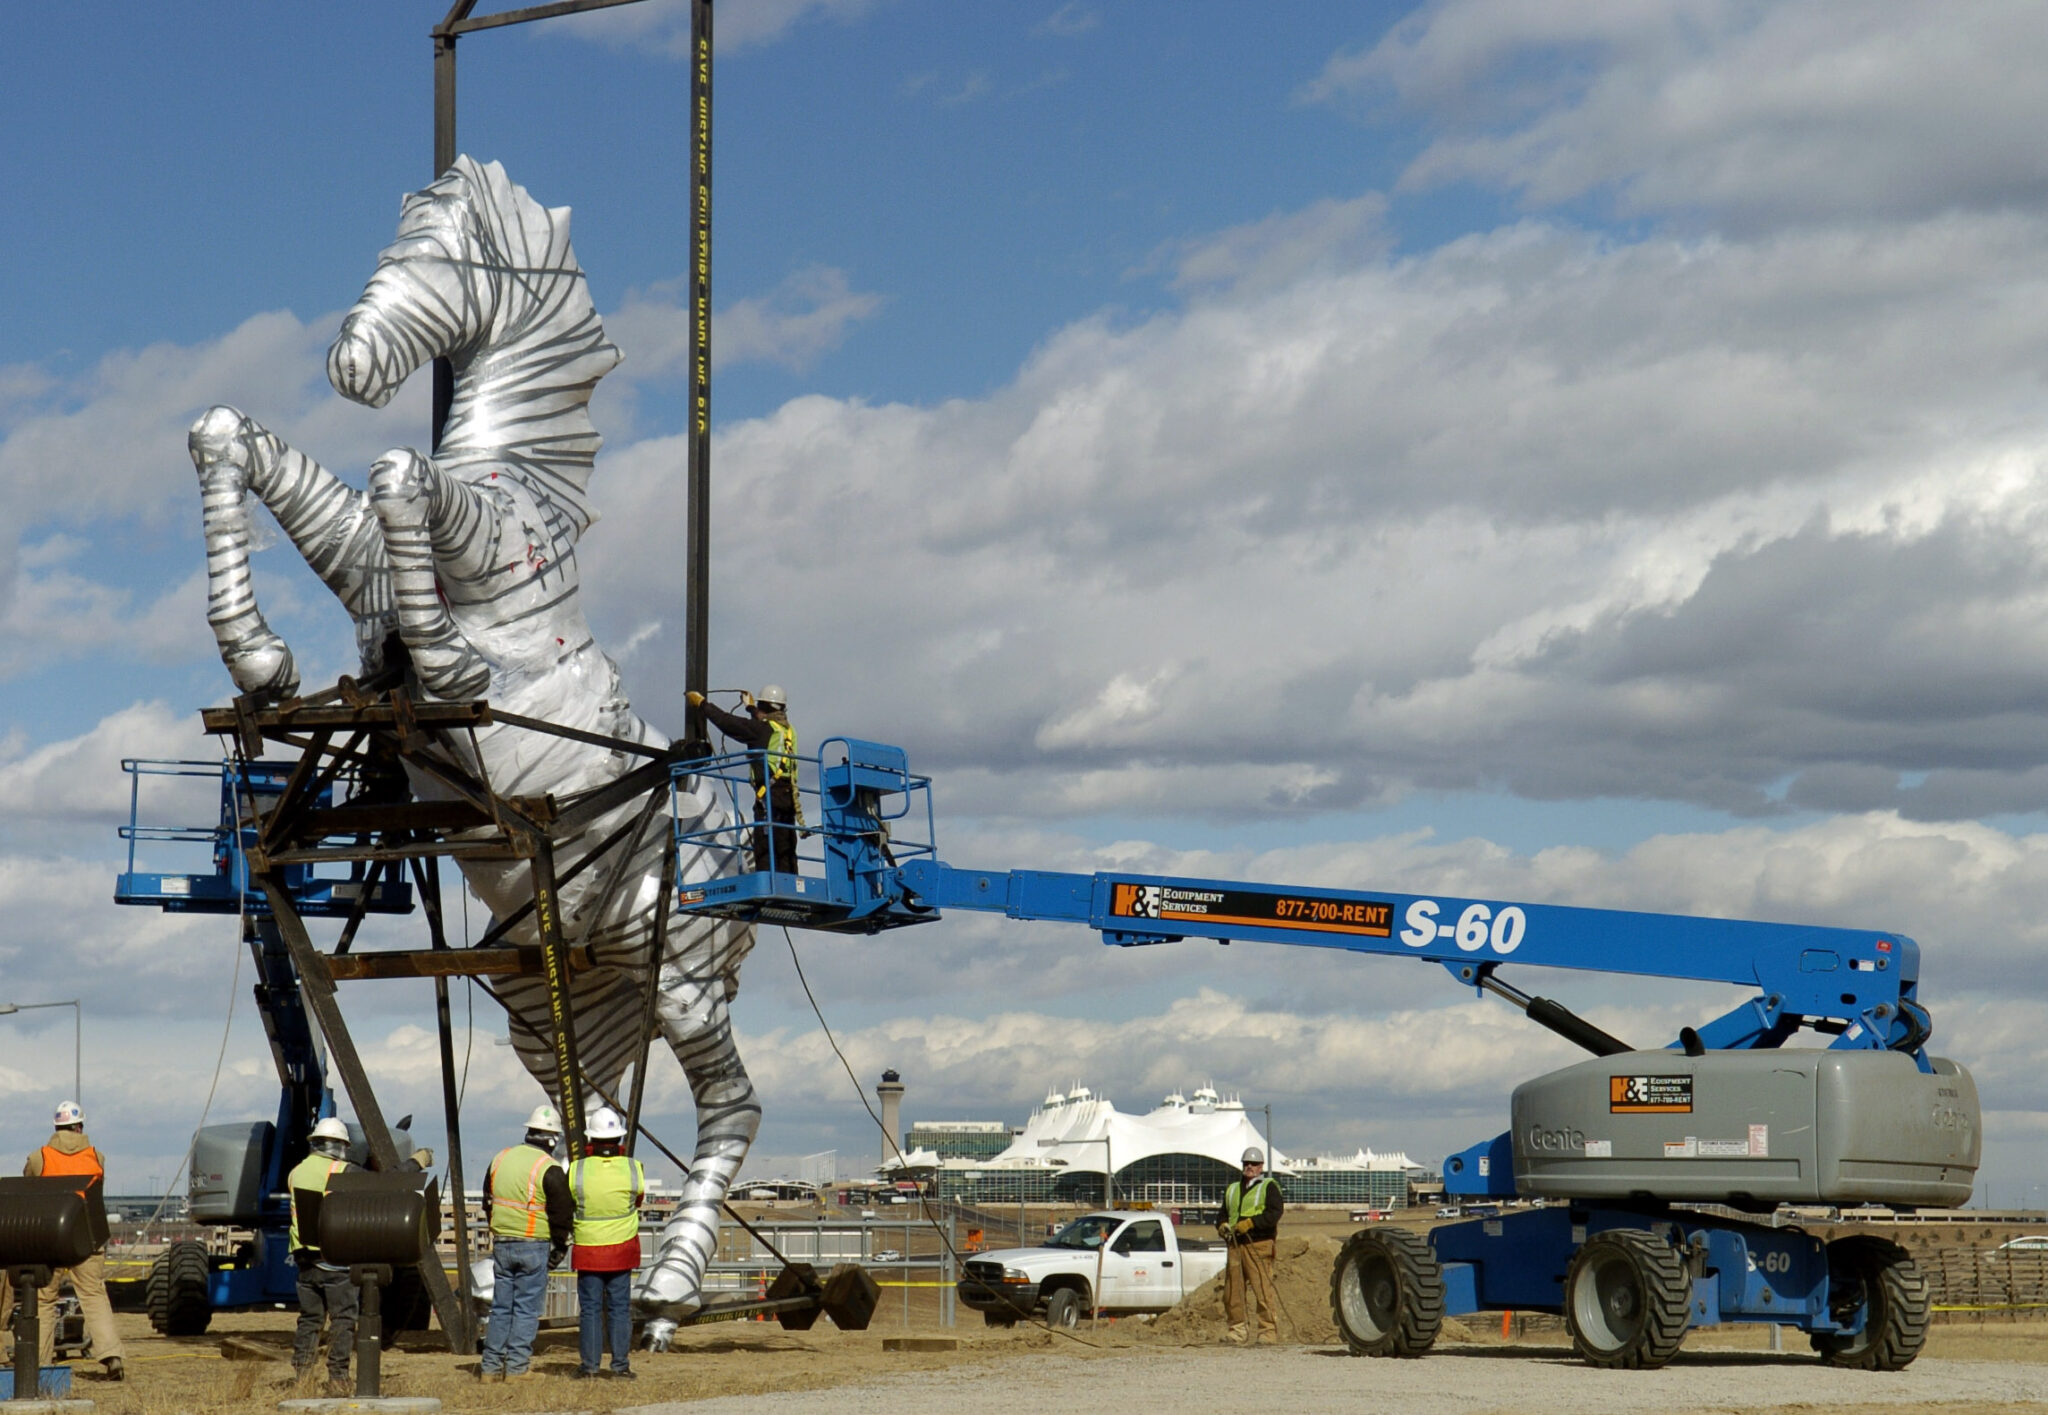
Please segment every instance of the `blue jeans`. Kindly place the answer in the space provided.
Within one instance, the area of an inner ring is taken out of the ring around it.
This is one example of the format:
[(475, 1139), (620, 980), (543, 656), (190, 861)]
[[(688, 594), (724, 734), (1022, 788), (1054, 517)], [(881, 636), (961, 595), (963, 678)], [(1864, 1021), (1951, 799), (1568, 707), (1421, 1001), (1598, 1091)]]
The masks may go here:
[(579, 1313), (581, 1369), (588, 1374), (598, 1370), (603, 1349), (609, 1345), (612, 1370), (621, 1371), (629, 1369), (629, 1348), (631, 1332), (630, 1291), (633, 1271), (629, 1269), (613, 1273), (581, 1272), (577, 1274)]
[(493, 1242), (494, 1280), (492, 1308), (480, 1364), (481, 1371), (520, 1374), (528, 1369), (546, 1295), (548, 1240), (497, 1239)]

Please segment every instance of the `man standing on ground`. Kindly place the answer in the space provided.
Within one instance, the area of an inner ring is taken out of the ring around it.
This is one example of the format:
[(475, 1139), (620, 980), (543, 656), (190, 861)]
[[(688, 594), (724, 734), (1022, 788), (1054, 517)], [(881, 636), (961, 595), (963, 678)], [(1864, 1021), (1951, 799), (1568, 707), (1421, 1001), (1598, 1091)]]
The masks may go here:
[(352, 1395), (349, 1370), (357, 1313), (357, 1293), (346, 1268), (327, 1263), (318, 1245), (319, 1209), (334, 1175), (347, 1170), (348, 1131), (344, 1122), (332, 1117), (320, 1120), (309, 1135), (310, 1154), (292, 1169), (287, 1181), (291, 1212), (289, 1246), (298, 1268), (297, 1290), (300, 1308), (293, 1353), (293, 1371), (302, 1382), (308, 1379), (316, 1362), (323, 1323), (329, 1324), (328, 1395)]
[(608, 1106), (594, 1110), (586, 1127), (588, 1154), (569, 1165), (568, 1183), (575, 1202), (573, 1268), (577, 1272), (580, 1338), (580, 1378), (598, 1377), (601, 1355), (609, 1347), (612, 1378), (634, 1379), (629, 1363), (631, 1278), (640, 1261), (638, 1210), (647, 1190), (643, 1165), (621, 1152), (626, 1133), (623, 1119)]
[[(57, 1271), (39, 1296), (40, 1362), (46, 1367), (54, 1361), (59, 1284), (67, 1272), (81, 1305), (94, 1357), (102, 1364), (107, 1380), (124, 1380), (124, 1353), (106, 1291), (102, 1255), (97, 1251), (76, 1268)], [(54, 1133), (47, 1143), (28, 1156), (23, 1173), (30, 1177), (76, 1177), (81, 1193), (98, 1184), (104, 1196), (104, 1160), (83, 1132), (82, 1108), (68, 1099), (56, 1108)]]
[(564, 1131), (556, 1108), (543, 1104), (528, 1116), (524, 1141), (499, 1153), (486, 1173), (493, 1240), (492, 1313), (480, 1362), (480, 1379), (497, 1383), (527, 1375), (547, 1288), (548, 1272), (561, 1264), (567, 1254), (575, 1220), (575, 1207), (566, 1176), (554, 1153)]
[(798, 742), (787, 715), (785, 694), (779, 686), (768, 685), (757, 694), (741, 694), (748, 717), (725, 712), (693, 690), (685, 695), (692, 706), (701, 706), (706, 717), (730, 739), (761, 755), (750, 764), (755, 794), (754, 820), (768, 824), (753, 833), (754, 870), (797, 874), (796, 828), (803, 825), (797, 786)]
[(1225, 1295), (1229, 1340), (1248, 1345), (1249, 1331), (1245, 1306), (1246, 1285), (1251, 1287), (1259, 1322), (1259, 1340), (1278, 1342), (1277, 1317), (1278, 1303), (1272, 1276), (1278, 1224), (1285, 1206), (1278, 1183), (1264, 1173), (1264, 1151), (1250, 1146), (1242, 1155), (1243, 1178), (1228, 1185), (1217, 1219), (1218, 1229), (1228, 1244)]

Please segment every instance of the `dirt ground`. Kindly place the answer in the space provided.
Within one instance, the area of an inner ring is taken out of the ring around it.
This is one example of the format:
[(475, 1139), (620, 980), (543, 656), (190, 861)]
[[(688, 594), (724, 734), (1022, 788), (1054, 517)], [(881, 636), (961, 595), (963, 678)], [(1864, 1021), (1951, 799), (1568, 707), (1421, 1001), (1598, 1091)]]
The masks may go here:
[[(1241, 1351), (1224, 1343), (1219, 1283), (1162, 1317), (1085, 1323), (1077, 1333), (988, 1328), (964, 1308), (955, 1328), (938, 1326), (935, 1293), (919, 1291), (906, 1327), (899, 1293), (885, 1292), (870, 1331), (841, 1333), (824, 1321), (802, 1334), (768, 1322), (727, 1322), (682, 1331), (672, 1353), (634, 1353), (637, 1382), (578, 1382), (574, 1332), (543, 1332), (531, 1379), (491, 1387), (475, 1381), (476, 1360), (432, 1348), (425, 1337), (385, 1353), (385, 1393), (438, 1396), (449, 1411), (590, 1411), (691, 1408), (691, 1415), (814, 1409), (813, 1391), (832, 1387), (835, 1412), (950, 1415), (965, 1403), (1043, 1403), (1047, 1391), (1075, 1382), (1099, 1408), (1171, 1408), (1176, 1414), (1289, 1406), (1314, 1410), (1369, 1395), (1403, 1411), (1537, 1410), (1582, 1415), (1675, 1409), (1828, 1411), (1835, 1415), (1977, 1415), (1994, 1410), (2048, 1412), (2048, 1321), (1939, 1322), (1920, 1361), (1900, 1376), (1879, 1376), (1820, 1367), (1799, 1333), (1787, 1330), (1777, 1353), (1765, 1328), (1735, 1327), (1693, 1333), (1671, 1368), (1651, 1373), (1598, 1372), (1577, 1363), (1557, 1318), (1524, 1318), (1505, 1339), (1497, 1316), (1449, 1322), (1433, 1355), (1420, 1361), (1360, 1361), (1344, 1355), (1328, 1311), (1329, 1271), (1347, 1222), (1296, 1225), (1279, 1245), (1280, 1346)], [(294, 1313), (218, 1314), (206, 1336), (158, 1338), (141, 1315), (119, 1314), (130, 1380), (108, 1384), (89, 1363), (75, 1370), (73, 1394), (94, 1399), (103, 1415), (258, 1411), (294, 1394), (287, 1365)], [(953, 1339), (955, 1350), (886, 1352), (884, 1341), (905, 1335)], [(275, 1361), (225, 1358), (225, 1337), (252, 1339), (275, 1351)]]

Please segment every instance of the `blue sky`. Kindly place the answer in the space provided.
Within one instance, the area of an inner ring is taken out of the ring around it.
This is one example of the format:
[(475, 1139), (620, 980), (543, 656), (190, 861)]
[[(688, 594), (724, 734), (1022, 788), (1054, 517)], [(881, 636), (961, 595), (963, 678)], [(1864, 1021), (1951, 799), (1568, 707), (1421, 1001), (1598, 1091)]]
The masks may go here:
[[(1921, 940), (1938, 1041), (1978, 1071), (1992, 1116), (1987, 1174), (2012, 1197), (2041, 1163), (2048, 762), (2043, 359), (2048, 210), (2034, 26), (2005, 6), (1598, 4), (1550, 14), (1501, 0), (1297, 7), (1255, 17), (1226, 4), (725, 0), (718, 74), (715, 679), (788, 684), (801, 728), (898, 740), (937, 778), (947, 854), (972, 865), (1138, 868), (1895, 928)], [(194, 710), (230, 693), (205, 627), (197, 505), (182, 429), (212, 401), (235, 403), (355, 478), (385, 448), (425, 441), (422, 389), (373, 414), (326, 389), (321, 358), (410, 190), (430, 176), (430, 4), (23, 12), (0, 71), (0, 481), (12, 510), (0, 538), (0, 894), (15, 921), (0, 992), (87, 998), (88, 1094), (113, 1152), (168, 1170), (205, 1094), (234, 960), (229, 934), (109, 906), (121, 756), (195, 752)], [(1210, 1079), (1291, 1118), (1282, 1146), (1443, 1153), (1499, 1128), (1510, 1082), (1570, 1058), (1519, 1022), (1411, 969), (1282, 949), (1106, 951), (1082, 935), (960, 919), (906, 940), (798, 943), (862, 1075), (895, 1064), (913, 1085), (905, 1113), (1020, 1117), (1046, 1086), (1081, 1080), (1133, 1107)], [(576, 246), (624, 363), (592, 409), (608, 440), (583, 559), (592, 619), (650, 720), (679, 721), (684, 102), (677, 7), (658, 3), (461, 42), (461, 146), (575, 215)], [(760, 940), (736, 1013), (769, 1108), (760, 1163), (827, 1148), (866, 1154), (865, 1123), (802, 1002), (780, 935)], [(351, 667), (345, 619), (281, 545), (259, 560), (259, 589), (313, 681)], [(396, 984), (350, 1005), (392, 1094), (437, 1110), (425, 999)], [(61, 1027), (0, 1021), (0, 1138), (38, 1139)], [(1659, 1040), (1721, 1000), (1636, 982), (1548, 981), (1615, 1031)], [(244, 1001), (215, 1116), (268, 1113), (268, 1058)], [(533, 1102), (502, 1048), (477, 1048), (473, 1136)]]

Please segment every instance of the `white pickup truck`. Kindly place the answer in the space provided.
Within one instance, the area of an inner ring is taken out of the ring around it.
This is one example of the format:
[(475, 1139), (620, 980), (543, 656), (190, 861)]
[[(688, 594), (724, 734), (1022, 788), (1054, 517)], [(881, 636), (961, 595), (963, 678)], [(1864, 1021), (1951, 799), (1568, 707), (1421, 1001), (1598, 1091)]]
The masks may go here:
[(1071, 1328), (1094, 1309), (1120, 1314), (1166, 1311), (1224, 1269), (1227, 1256), (1222, 1243), (1185, 1241), (1163, 1212), (1100, 1212), (1086, 1214), (1065, 1225), (1041, 1246), (993, 1251), (968, 1258), (956, 1288), (961, 1302), (982, 1313), (990, 1326), (1009, 1326), (1042, 1313), (1048, 1324)]

